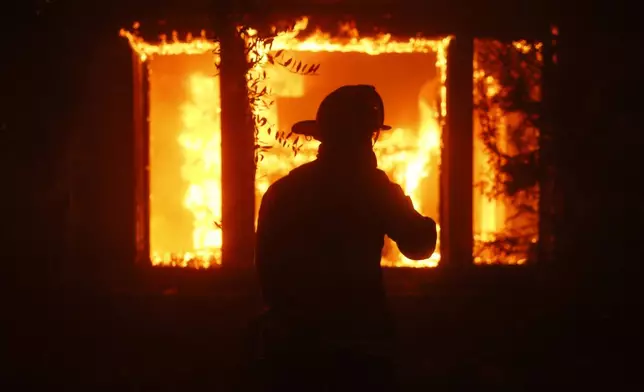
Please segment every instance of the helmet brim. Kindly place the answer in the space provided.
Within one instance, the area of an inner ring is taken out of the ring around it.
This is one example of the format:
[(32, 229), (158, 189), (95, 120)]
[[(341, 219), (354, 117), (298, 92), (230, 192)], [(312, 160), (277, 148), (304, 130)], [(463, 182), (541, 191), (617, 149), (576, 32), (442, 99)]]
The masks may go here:
[[(321, 142), (319, 125), (316, 120), (306, 120), (295, 123), (290, 130), (295, 134), (301, 135), (306, 137), (310, 137)], [(390, 130), (393, 128), (388, 125), (383, 125), (375, 131), (385, 131)]]

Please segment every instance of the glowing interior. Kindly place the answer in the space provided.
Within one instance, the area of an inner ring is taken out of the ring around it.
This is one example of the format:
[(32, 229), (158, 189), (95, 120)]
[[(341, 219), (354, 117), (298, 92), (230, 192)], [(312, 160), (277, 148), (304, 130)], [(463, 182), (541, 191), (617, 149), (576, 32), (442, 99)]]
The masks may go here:
[[(281, 33), (273, 42), (271, 51), (285, 50), (289, 56), (306, 63), (322, 64), (318, 76), (298, 75), (278, 66), (263, 63), (250, 72), (267, 71), (266, 84), (274, 99), (273, 106), (255, 111), (268, 119), (268, 124), (260, 129), (260, 142), (273, 145), (258, 164), (256, 180), (257, 207), (268, 186), (297, 166), (315, 158), (317, 143), (309, 140), (297, 155), (277, 143), (267, 129), (288, 131), (294, 122), (315, 117), (316, 107), (326, 94), (341, 84), (374, 84), (383, 97), (386, 108), (386, 122), (395, 129), (381, 135), (375, 148), (380, 168), (403, 187), (419, 211), (438, 220), (441, 124), (447, 112), (445, 103), (446, 53), (449, 38), (433, 40), (416, 38), (398, 42), (387, 35), (361, 39), (355, 30), (349, 31), (348, 38), (337, 39), (318, 31), (300, 38), (300, 32), (306, 28), (305, 18), (292, 31)], [(156, 44), (148, 44), (132, 33), (122, 31), (134, 50), (149, 66), (150, 104), (150, 256), (153, 265), (206, 268), (219, 264), (222, 244), (221, 219), (221, 141), (219, 78), (215, 76), (213, 51), (218, 45), (203, 36), (180, 41), (176, 38)], [(492, 236), (503, 226), (503, 203), (487, 200), (475, 192), (475, 229), (479, 236)], [(403, 256), (388, 240), (383, 253), (382, 264), (387, 266), (434, 267), (440, 262), (440, 246), (430, 260), (410, 261)], [(475, 175), (485, 169), (486, 158), (481, 146), (475, 144)]]
[[(505, 255), (501, 258), (495, 253), (494, 248), (484, 245), (496, 241), (503, 232), (513, 231), (538, 233), (538, 216), (534, 215), (527, 217), (518, 213), (517, 207), (507, 200), (491, 199), (484, 192), (485, 187), (474, 186), (473, 191), (473, 226), (475, 245), (475, 252), (474, 263), (479, 264), (492, 264), (497, 263), (522, 265), (528, 260), (529, 255), (524, 252), (519, 252), (509, 255)], [(475, 185), (481, 182), (489, 182), (491, 177), (499, 175), (489, 163), (489, 152), (485, 149), (481, 136), (481, 123), (475, 111), (474, 119), (473, 177)], [(509, 130), (520, 124), (522, 119), (520, 113), (510, 113), (502, 111), (500, 107), (492, 107), (488, 117), (493, 121), (497, 121), (498, 135), (497, 147), (501, 152), (512, 155), (517, 153), (513, 144), (509, 142)], [(474, 82), (483, 81), (484, 89), (481, 93), (492, 98), (501, 92), (502, 86), (493, 76), (487, 74), (478, 67), (475, 49), (474, 64)], [(529, 44), (525, 41), (516, 41), (512, 43), (516, 50), (525, 53), (535, 50), (539, 59), (542, 45), (538, 42), (534, 45)], [(528, 203), (532, 209), (538, 210), (538, 200), (533, 200)], [(535, 235), (531, 237), (531, 243), (536, 243), (539, 235)], [(539, 136), (535, 135), (534, 140), (538, 140)]]

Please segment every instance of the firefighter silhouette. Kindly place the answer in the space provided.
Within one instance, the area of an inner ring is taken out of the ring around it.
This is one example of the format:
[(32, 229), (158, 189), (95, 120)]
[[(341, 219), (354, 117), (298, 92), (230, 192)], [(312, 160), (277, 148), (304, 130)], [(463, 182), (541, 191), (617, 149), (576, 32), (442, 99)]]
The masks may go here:
[(378, 134), (392, 128), (384, 124), (384, 104), (375, 87), (367, 85), (347, 85), (334, 90), (320, 104), (315, 120), (303, 121), (294, 125), (291, 131), (320, 141), (317, 159), (297, 168), (271, 185), (263, 197), (259, 213), (255, 260), (266, 311), (262, 317), (263, 357), (268, 365), (269, 385), (275, 390), (313, 390), (322, 389), (387, 390), (392, 387), (391, 354), (393, 338), (392, 321), (388, 312), (380, 264), (385, 235), (391, 238), (405, 257), (415, 260), (428, 259), (436, 248), (436, 222), (416, 211), (409, 197), (378, 168), (373, 146)]

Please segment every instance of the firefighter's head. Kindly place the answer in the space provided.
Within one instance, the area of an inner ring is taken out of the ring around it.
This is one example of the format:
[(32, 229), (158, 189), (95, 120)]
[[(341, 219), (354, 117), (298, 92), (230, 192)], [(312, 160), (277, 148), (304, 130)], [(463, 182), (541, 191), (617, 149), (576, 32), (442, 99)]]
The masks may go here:
[(384, 124), (384, 105), (381, 97), (372, 85), (345, 85), (335, 90), (325, 97), (319, 107), (315, 120), (302, 121), (295, 124), (292, 129), (294, 133), (314, 138), (325, 144), (341, 144), (345, 145), (360, 144), (364, 142), (371, 142), (374, 136), (384, 130), (391, 130), (390, 126)]

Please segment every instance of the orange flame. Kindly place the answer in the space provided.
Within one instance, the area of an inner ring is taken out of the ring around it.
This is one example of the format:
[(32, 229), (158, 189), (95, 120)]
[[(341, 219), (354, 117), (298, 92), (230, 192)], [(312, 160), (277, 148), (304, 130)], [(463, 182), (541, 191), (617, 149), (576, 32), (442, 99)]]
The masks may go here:
[[(419, 101), (421, 120), (418, 130), (395, 129), (383, 136), (375, 148), (382, 169), (390, 173), (395, 181), (401, 184), (416, 206), (422, 210), (423, 198), (418, 182), (429, 174), (431, 160), (440, 160), (441, 119), (446, 115), (445, 93), (446, 69), (446, 49), (451, 38), (434, 39), (413, 38), (403, 41), (396, 40), (387, 34), (371, 37), (360, 37), (356, 29), (346, 27), (349, 39), (336, 39), (318, 30), (304, 38), (298, 36), (307, 27), (308, 19), (304, 18), (297, 22), (294, 30), (278, 33), (270, 48), (262, 48), (264, 54), (271, 50), (286, 50), (294, 52), (353, 52), (374, 55), (386, 53), (436, 53), (436, 65), (440, 79), (440, 106), (436, 108)], [(189, 85), (189, 97), (182, 110), (183, 129), (178, 140), (187, 162), (181, 169), (183, 178), (188, 184), (183, 206), (193, 214), (193, 249), (182, 253), (162, 253), (152, 249), (152, 262), (156, 265), (167, 265), (207, 267), (218, 262), (221, 248), (221, 229), (212, 224), (221, 217), (220, 155), (218, 143), (221, 132), (219, 120), (218, 78), (192, 74)], [(204, 32), (198, 37), (189, 36), (182, 42), (174, 32), (171, 41), (162, 36), (160, 44), (150, 44), (134, 33), (122, 29), (120, 35), (126, 38), (142, 62), (158, 56), (187, 54), (192, 55), (210, 53), (219, 48), (218, 43), (207, 40)], [(256, 187), (259, 198), (271, 183), (266, 179), (284, 176), (293, 168), (314, 158), (317, 143), (309, 142), (296, 157), (291, 152), (275, 149), (267, 154), (258, 167)], [(383, 259), (383, 265), (393, 266), (432, 267), (438, 264), (441, 254), (437, 251), (430, 259), (418, 262), (409, 260), (398, 253)], [(300, 96), (304, 94), (303, 87), (297, 75), (292, 74), (285, 80), (274, 79), (269, 82), (274, 86), (281, 82), (287, 89), (282, 88), (281, 95)], [(277, 113), (270, 109), (254, 109), (273, 124), (277, 123)], [(266, 141), (271, 139), (265, 128), (260, 131), (260, 139)], [(200, 167), (188, 162), (202, 162)], [(258, 66), (266, 71), (267, 63)], [(251, 29), (248, 36), (255, 34)]]
[[(436, 107), (419, 99), (420, 122), (417, 129), (397, 128), (381, 136), (375, 148), (381, 168), (389, 173), (393, 180), (399, 183), (411, 198), (416, 208), (422, 211), (424, 207), (423, 189), (419, 188), (420, 180), (436, 173), (431, 173), (431, 167), (439, 167), (440, 160), (442, 121), (447, 114), (446, 99), (447, 51), (451, 36), (438, 39), (413, 38), (398, 40), (386, 33), (372, 37), (361, 37), (356, 29), (348, 25), (344, 27), (345, 39), (336, 38), (319, 30), (301, 37), (308, 24), (308, 18), (301, 18), (292, 30), (278, 33), (270, 47), (259, 48), (260, 64), (249, 72), (267, 72), (270, 76), (265, 82), (268, 90), (280, 96), (302, 97), (306, 92), (300, 75), (284, 73), (273, 73), (267, 63), (264, 55), (270, 51), (311, 52), (348, 52), (376, 55), (387, 53), (434, 53), (440, 82), (439, 101)], [(192, 266), (206, 268), (218, 263), (221, 250), (221, 228), (215, 224), (221, 218), (221, 176), (219, 78), (201, 74), (189, 75), (188, 97), (181, 110), (182, 128), (177, 141), (184, 155), (185, 164), (179, 169), (187, 186), (183, 206), (193, 216), (192, 249), (171, 253), (152, 248), (151, 258), (154, 265)], [(201, 55), (213, 53), (219, 49), (219, 44), (206, 38), (205, 30), (197, 38), (189, 35), (182, 41), (174, 31), (170, 40), (163, 35), (159, 44), (148, 43), (136, 34), (136, 25), (134, 32), (121, 30), (120, 35), (127, 39), (132, 49), (143, 63), (157, 56), (180, 55)], [(317, 143), (310, 140), (295, 157), (290, 150), (275, 148), (264, 154), (264, 159), (257, 165), (256, 192), (260, 198), (273, 180), (286, 174), (294, 167), (314, 159)], [(494, 201), (486, 203), (483, 197), (476, 196), (481, 207), (477, 216), (483, 229), (478, 239), (493, 238), (503, 224), (497, 217), (502, 206)], [(409, 260), (397, 252), (383, 257), (382, 264), (387, 266), (434, 267), (440, 260), (440, 250), (430, 258), (421, 262)], [(278, 124), (278, 114), (274, 108), (255, 108), (255, 113), (268, 119), (268, 125)], [(475, 68), (474, 78), (485, 78), (490, 95), (500, 87), (497, 81)], [(266, 143), (274, 140), (265, 127), (260, 130), (259, 139)], [(513, 44), (518, 50), (529, 51), (533, 47), (522, 40)], [(246, 36), (251, 40), (256, 32), (249, 30)]]
[[(423, 210), (423, 193), (419, 186), (420, 181), (430, 175), (430, 162), (440, 158), (441, 119), (446, 115), (445, 93), (446, 67), (446, 50), (451, 37), (434, 40), (419, 38), (411, 38), (405, 41), (394, 40), (388, 33), (369, 38), (361, 37), (356, 29), (346, 25), (343, 32), (351, 38), (347, 39), (332, 38), (330, 34), (317, 30), (312, 34), (300, 39), (299, 34), (307, 28), (308, 19), (304, 18), (296, 23), (293, 30), (277, 34), (270, 47), (259, 48), (259, 60), (259, 65), (251, 73), (260, 74), (270, 68), (264, 55), (271, 51), (285, 50), (291, 52), (322, 52), (365, 53), (371, 55), (390, 53), (435, 53), (437, 60), (435, 65), (440, 76), (440, 107), (433, 107), (422, 101), (418, 102), (422, 122), (417, 130), (397, 128), (381, 136), (375, 148), (380, 168), (389, 173), (393, 180), (399, 183), (411, 198), (416, 208)], [(290, 150), (276, 147), (264, 154), (264, 159), (259, 162), (256, 181), (258, 193), (263, 195), (273, 179), (281, 177), (297, 166), (314, 159), (318, 143), (309, 140), (295, 158)], [(299, 97), (304, 96), (303, 76), (291, 73), (268, 73), (272, 76), (265, 83), (268, 91), (279, 92), (280, 96)], [(382, 264), (386, 266), (427, 267), (435, 267), (441, 258), (439, 248), (430, 258), (422, 261), (414, 261), (406, 258), (397, 251), (383, 257)], [(260, 129), (259, 139), (267, 144), (271, 139), (268, 129), (277, 123), (277, 114), (274, 108), (255, 108), (255, 114), (268, 119), (269, 125)], [(248, 35), (251, 40), (257, 32), (250, 31)]]
[[(480, 243), (492, 242), (498, 239), (500, 233), (506, 228), (506, 218), (512, 213), (511, 208), (505, 200), (490, 199), (484, 193), (482, 189), (474, 187), (474, 240)], [(494, 170), (491, 165), (489, 152), (485, 148), (479, 134), (481, 131), (479, 122), (475, 116), (474, 159), (474, 175), (475, 183), (482, 180)], [(498, 148), (505, 153), (509, 153), (508, 138), (508, 129), (513, 120), (499, 107), (492, 107), (488, 115), (496, 123), (498, 134)], [(474, 68), (474, 76), (475, 84), (483, 82), (484, 89), (483, 93), (487, 98), (491, 98), (501, 93), (502, 87), (501, 82), (491, 75), (487, 75), (477, 62), (475, 55)], [(515, 49), (525, 54), (535, 51), (537, 61), (541, 63), (543, 43), (532, 43), (522, 40), (511, 43)], [(483, 252), (486, 254), (477, 256), (473, 259), (476, 264), (495, 264), (501, 262), (496, 255)], [(503, 263), (520, 265), (525, 263), (527, 255), (510, 257), (502, 261)], [(538, 240), (534, 237), (533, 244)], [(474, 95), (479, 94), (475, 90)]]

